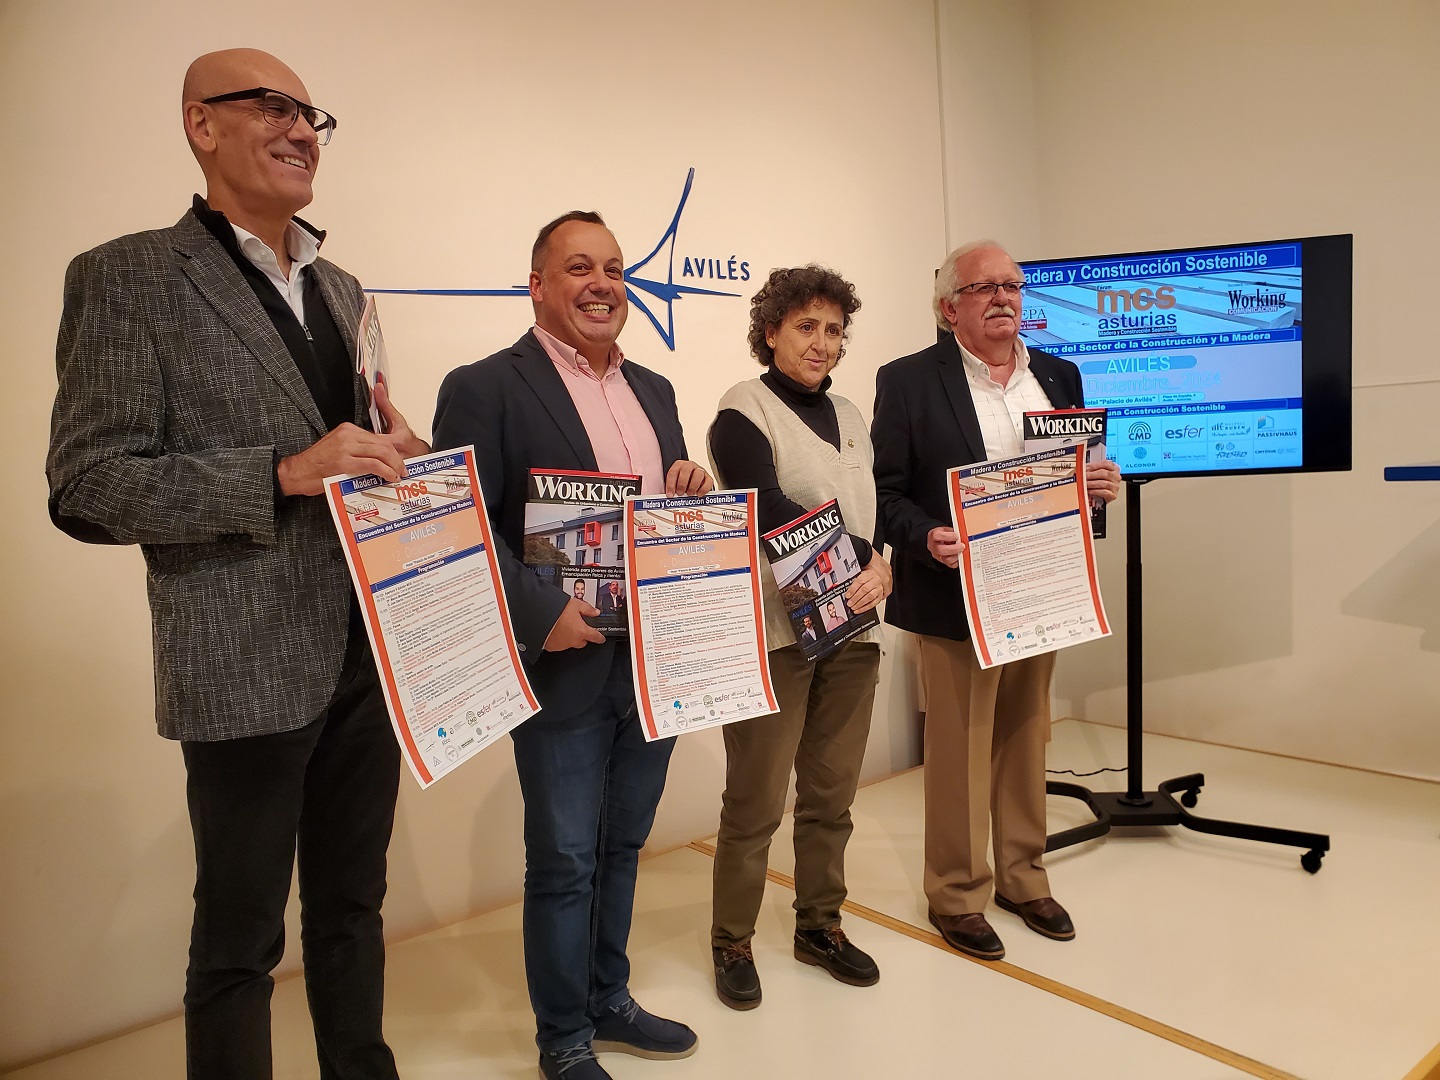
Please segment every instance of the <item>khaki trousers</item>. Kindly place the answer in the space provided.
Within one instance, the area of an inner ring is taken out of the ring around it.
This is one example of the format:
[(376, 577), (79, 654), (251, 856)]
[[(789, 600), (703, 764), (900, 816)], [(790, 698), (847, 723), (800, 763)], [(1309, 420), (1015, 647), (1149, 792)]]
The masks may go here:
[[(1050, 693), (1055, 653), (1026, 658), (986, 670), (980, 668), (971, 643), (918, 634), (925, 699), (925, 798), (924, 887), (931, 909), (942, 916), (983, 912), (993, 889), (1018, 904), (1051, 895), (1042, 860), (1046, 839), (1045, 757), (1051, 722)], [(987, 859), (987, 843), (993, 826), (995, 863), (993, 875)]]
[(844, 850), (853, 829), (850, 812), (867, 743), (879, 664), (879, 645), (852, 642), (826, 658), (807, 664), (798, 644), (769, 652), (770, 671), (780, 713), (728, 724), (722, 729), (728, 762), (714, 870), (712, 945), (721, 946), (750, 940), (763, 897), (771, 838), (783, 816), (792, 764), (797, 778), (794, 829), (797, 928), (814, 929), (837, 925), (845, 897)]

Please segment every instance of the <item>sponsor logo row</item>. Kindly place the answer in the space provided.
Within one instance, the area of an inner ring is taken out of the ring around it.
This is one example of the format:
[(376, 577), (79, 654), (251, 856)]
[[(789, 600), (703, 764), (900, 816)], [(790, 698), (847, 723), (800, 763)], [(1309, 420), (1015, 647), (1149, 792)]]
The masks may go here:
[(1124, 426), (1120, 434), (1121, 463), (1129, 471), (1183, 469), (1196, 469), (1210, 466), (1222, 468), (1280, 466), (1300, 463), (1302, 447), (1301, 432), (1286, 418), (1260, 414), (1209, 420), (1186, 418), (1181, 420), (1135, 421)]
[(1123, 432), (1123, 440), (1130, 444), (1146, 444), (1163, 440), (1233, 439), (1238, 438), (1285, 441), (1298, 440), (1301, 432), (1288, 421), (1263, 414), (1257, 416), (1231, 417), (1213, 420), (1190, 419), (1157, 421), (1131, 421)]
[(1119, 462), (1125, 472), (1147, 471), (1200, 470), (1206, 468), (1280, 467), (1300, 465), (1303, 459), (1301, 443), (1297, 442), (1281, 445), (1257, 446), (1231, 441), (1154, 447), (1136, 446)]

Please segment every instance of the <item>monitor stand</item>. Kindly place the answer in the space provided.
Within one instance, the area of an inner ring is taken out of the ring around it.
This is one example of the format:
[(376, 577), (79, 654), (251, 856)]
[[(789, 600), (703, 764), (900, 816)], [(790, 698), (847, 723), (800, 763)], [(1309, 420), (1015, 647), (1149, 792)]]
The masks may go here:
[(1165, 780), (1152, 791), (1144, 790), (1142, 772), (1143, 705), (1142, 651), (1141, 486), (1146, 480), (1126, 479), (1127, 598), (1127, 789), (1123, 792), (1095, 792), (1079, 784), (1048, 780), (1046, 793), (1083, 800), (1095, 816), (1095, 821), (1048, 836), (1046, 853), (1099, 837), (1120, 826), (1179, 826), (1199, 832), (1306, 849), (1300, 860), (1303, 868), (1312, 874), (1318, 872), (1331, 840), (1327, 835), (1206, 818), (1190, 813), (1205, 782), (1204, 774), (1196, 773)]

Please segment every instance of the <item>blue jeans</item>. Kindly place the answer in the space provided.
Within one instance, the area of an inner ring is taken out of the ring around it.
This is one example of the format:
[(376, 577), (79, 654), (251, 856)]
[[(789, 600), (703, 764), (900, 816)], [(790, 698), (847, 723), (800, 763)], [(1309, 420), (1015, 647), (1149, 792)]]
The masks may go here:
[(545, 1052), (591, 1040), (594, 1018), (627, 999), (629, 971), (627, 952), (639, 852), (647, 839), (664, 785), (674, 739), (645, 743), (637, 713), (627, 648), (614, 648), (614, 660), (604, 688), (589, 706), (569, 718), (551, 719), (542, 712), (511, 733), (524, 803), (526, 858), (523, 934), (528, 987), (537, 1022), (537, 1045)]

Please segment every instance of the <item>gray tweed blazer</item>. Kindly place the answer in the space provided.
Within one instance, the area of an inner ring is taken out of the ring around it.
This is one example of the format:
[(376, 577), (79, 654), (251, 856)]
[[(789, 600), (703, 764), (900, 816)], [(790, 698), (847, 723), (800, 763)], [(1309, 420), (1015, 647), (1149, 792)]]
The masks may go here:
[[(75, 258), (67, 272), (57, 355), (58, 384), (47, 465), (50, 516), (59, 528), (82, 542), (142, 545), (152, 617), (157, 727), (169, 739), (213, 741), (293, 730), (314, 720), (336, 687), (347, 635), (350, 582), (323, 497), (275, 498), (274, 462), (311, 446), (327, 429), (300, 373), (254, 292), (224, 249), (190, 211), (174, 227), (122, 237)], [(357, 280), (322, 258), (312, 265), (323, 296), (351, 353), (363, 297)], [(363, 423), (363, 393), (357, 386), (355, 422)]]

